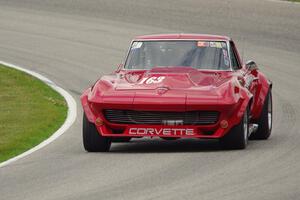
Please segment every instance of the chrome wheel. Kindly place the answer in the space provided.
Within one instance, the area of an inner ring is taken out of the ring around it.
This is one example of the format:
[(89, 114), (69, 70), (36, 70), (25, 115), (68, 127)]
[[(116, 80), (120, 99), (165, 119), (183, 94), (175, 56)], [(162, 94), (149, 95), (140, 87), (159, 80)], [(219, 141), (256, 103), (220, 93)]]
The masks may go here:
[(249, 131), (248, 118), (248, 112), (246, 109), (243, 119), (243, 128), (244, 134), (243, 132), (245, 144), (249, 143), (248, 142)]
[(268, 102), (268, 127), (270, 131), (272, 127), (272, 99), (271, 95), (269, 95)]
[(264, 140), (268, 139), (270, 137), (272, 129), (273, 112), (272, 107), (272, 96), (271, 89), (270, 89), (267, 94), (260, 116), (257, 120), (256, 122), (257, 122), (258, 127), (257, 131), (251, 134), (249, 138), (249, 139), (254, 140), (252, 139)]

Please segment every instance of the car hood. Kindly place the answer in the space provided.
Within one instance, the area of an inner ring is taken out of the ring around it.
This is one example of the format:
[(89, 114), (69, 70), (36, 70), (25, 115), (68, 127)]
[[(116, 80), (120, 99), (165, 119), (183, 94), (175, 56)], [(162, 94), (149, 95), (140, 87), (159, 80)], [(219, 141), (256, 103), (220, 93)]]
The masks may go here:
[(102, 77), (95, 85), (90, 96), (90, 101), (99, 102), (109, 105), (120, 106), (128, 105), (132, 106), (127, 109), (139, 109), (139, 107), (143, 108), (152, 109), (159, 105), (165, 106), (166, 109), (186, 110), (186, 104), (217, 104), (225, 98), (232, 89), (230, 89), (233, 77), (232, 72), (219, 71), (199, 71), (195, 69), (187, 67), (165, 67), (163, 68), (156, 68), (149, 70), (122, 71), (116, 74)]
[(188, 91), (188, 89), (197, 90), (212, 90), (213, 87), (218, 87), (223, 81), (229, 80), (227, 75), (223, 73), (214, 72), (210, 71), (205, 72), (196, 70), (196, 69), (188, 67), (176, 67), (174, 71), (174, 67), (165, 67), (163, 68), (154, 68), (148, 71), (130, 71), (122, 73), (116, 80), (114, 86), (114, 90), (155, 90), (159, 88), (166, 88), (170, 90), (181, 90), (183, 89)]

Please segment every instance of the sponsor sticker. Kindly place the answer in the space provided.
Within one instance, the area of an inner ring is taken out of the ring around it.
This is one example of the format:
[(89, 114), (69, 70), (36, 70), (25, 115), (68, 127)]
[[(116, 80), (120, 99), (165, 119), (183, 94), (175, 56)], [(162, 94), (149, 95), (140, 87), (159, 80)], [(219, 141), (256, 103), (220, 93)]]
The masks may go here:
[(216, 42), (210, 42), (209, 45), (210, 43), (210, 47), (216, 47)]
[(198, 47), (205, 47), (220, 48), (225, 48), (226, 50), (226, 43), (224, 42), (212, 42), (202, 41), (198, 41), (197, 44)]
[(226, 43), (225, 42), (221, 42), (222, 48), (226, 49), (227, 47)]
[(209, 45), (210, 43), (210, 47), (218, 48), (222, 48), (222, 42), (210, 42)]
[(144, 42), (133, 42), (131, 49), (134, 50), (132, 49), (137, 49), (141, 47), (143, 43)]
[(218, 48), (222, 48), (222, 46), (221, 42), (216, 42), (216, 47)]
[(197, 44), (198, 47), (209, 47), (209, 42), (202, 41), (198, 41)]

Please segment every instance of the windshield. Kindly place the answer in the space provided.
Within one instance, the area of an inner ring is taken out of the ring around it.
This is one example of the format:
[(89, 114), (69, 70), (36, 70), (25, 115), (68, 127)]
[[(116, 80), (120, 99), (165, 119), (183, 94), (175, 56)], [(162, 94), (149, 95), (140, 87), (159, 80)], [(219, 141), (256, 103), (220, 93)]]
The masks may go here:
[(154, 67), (170, 66), (191, 67), (198, 69), (219, 70), (230, 70), (229, 60), (226, 42), (220, 41), (134, 41), (130, 49), (125, 66), (126, 69), (151, 69)]

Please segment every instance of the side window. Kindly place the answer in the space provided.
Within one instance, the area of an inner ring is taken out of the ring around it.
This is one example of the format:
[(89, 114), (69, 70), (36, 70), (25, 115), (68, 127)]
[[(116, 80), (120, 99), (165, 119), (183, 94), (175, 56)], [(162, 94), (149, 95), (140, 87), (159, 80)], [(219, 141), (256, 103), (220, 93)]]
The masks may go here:
[(230, 52), (232, 67), (234, 70), (237, 70), (241, 68), (237, 58), (236, 54), (234, 50), (234, 45), (231, 41), (230, 44)]

